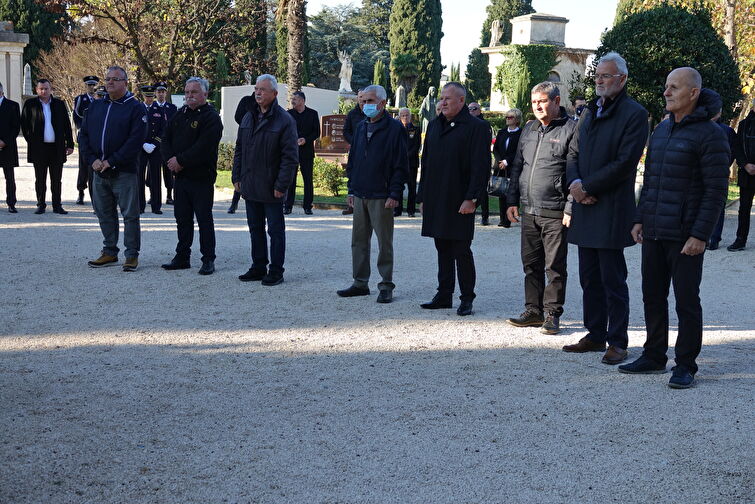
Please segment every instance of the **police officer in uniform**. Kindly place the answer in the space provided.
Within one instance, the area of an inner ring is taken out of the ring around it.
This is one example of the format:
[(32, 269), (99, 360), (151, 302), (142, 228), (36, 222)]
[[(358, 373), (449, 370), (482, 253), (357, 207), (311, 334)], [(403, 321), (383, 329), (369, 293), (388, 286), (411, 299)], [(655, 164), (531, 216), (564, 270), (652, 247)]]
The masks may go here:
[[(177, 111), (177, 106), (167, 101), (167, 82), (161, 81), (154, 84), (157, 105), (163, 108), (166, 114), (166, 123), (174, 116)], [(166, 163), (162, 163), (162, 169), (163, 177), (167, 193), (166, 204), (171, 205), (173, 204), (173, 200), (174, 174), (168, 167)]]
[[(100, 79), (96, 76), (87, 76), (82, 79), (86, 85), (86, 92), (77, 96), (74, 101), (73, 118), (77, 133), (77, 144), (78, 142), (78, 132), (81, 128), (85, 114), (90, 105), (96, 98), (95, 91)], [(79, 155), (79, 167), (77, 181), (78, 197), (75, 204), (84, 205), (84, 190), (89, 187), (90, 199), (92, 199), (91, 188), (92, 172), (90, 168), (86, 166), (82, 159), (82, 155)]]
[[(162, 214), (161, 207), (161, 183), (160, 179), (162, 164), (162, 157), (160, 151), (161, 138), (167, 121), (167, 113), (165, 107), (161, 107), (154, 99), (154, 86), (143, 86), (142, 91), (145, 98), (145, 107), (147, 108), (148, 132), (140, 154), (140, 176), (146, 173), (146, 184), (150, 191), (149, 203), (153, 214)], [(145, 212), (146, 206), (143, 198), (144, 190), (142, 189), (140, 200), (141, 212)]]

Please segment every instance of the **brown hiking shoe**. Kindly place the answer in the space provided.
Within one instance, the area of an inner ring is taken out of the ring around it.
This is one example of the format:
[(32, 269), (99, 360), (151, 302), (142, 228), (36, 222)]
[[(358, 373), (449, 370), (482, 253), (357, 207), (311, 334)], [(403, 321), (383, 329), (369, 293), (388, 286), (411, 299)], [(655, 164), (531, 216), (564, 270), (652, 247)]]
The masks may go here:
[(627, 350), (613, 345), (609, 345), (607, 350), (604, 355), (601, 362), (605, 364), (614, 365), (618, 364), (622, 362), (627, 359), (628, 355)]
[(131, 272), (136, 271), (136, 270), (138, 266), (138, 258), (134, 257), (130, 257), (132, 258), (126, 258), (126, 261), (124, 262), (123, 269), (124, 272)]
[(103, 253), (97, 260), (88, 261), (88, 265), (93, 268), (97, 268), (115, 265), (118, 261), (117, 256), (113, 256), (109, 255)]
[(561, 349), (566, 352), (576, 353), (597, 352), (602, 352), (606, 350), (606, 343), (597, 343), (591, 340), (587, 336), (583, 336), (576, 344), (568, 345), (565, 346)]

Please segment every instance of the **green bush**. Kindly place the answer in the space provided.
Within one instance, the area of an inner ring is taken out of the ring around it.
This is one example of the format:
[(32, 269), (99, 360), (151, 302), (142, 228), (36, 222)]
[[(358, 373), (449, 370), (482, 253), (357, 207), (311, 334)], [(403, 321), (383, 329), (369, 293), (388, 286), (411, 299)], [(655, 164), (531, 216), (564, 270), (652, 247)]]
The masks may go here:
[(339, 190), (344, 176), (345, 178), (345, 171), (339, 163), (325, 160), (319, 157), (315, 157), (313, 171), (313, 179), (314, 185), (327, 191), (333, 196), (339, 196)]
[(549, 71), (556, 65), (556, 47), (552, 45), (537, 44), (527, 45), (520, 45), (513, 44), (502, 47), (501, 52), (506, 57), (503, 63), (498, 66), (495, 77), (494, 87), (504, 95), (510, 105), (519, 109), (524, 113), (530, 107), (530, 92), (533, 87), (547, 78)]
[(220, 171), (231, 171), (233, 167), (233, 160), (234, 156), (235, 144), (231, 142), (220, 142), (218, 151), (217, 170)]

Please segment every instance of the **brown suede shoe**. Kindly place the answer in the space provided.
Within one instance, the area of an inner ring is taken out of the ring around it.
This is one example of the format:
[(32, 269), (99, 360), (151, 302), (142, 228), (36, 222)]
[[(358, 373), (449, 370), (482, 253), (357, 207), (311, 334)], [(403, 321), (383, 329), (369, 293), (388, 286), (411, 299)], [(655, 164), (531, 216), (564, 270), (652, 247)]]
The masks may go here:
[(604, 355), (601, 362), (605, 364), (614, 365), (621, 363), (627, 359), (628, 354), (627, 350), (617, 347), (613, 345), (609, 345), (607, 350)]
[(605, 351), (606, 347), (606, 343), (596, 343), (591, 340), (586, 336), (584, 336), (575, 344), (563, 346), (562, 350), (566, 352), (576, 353), (597, 352), (601, 352)]
[(93, 268), (97, 268), (116, 265), (119, 259), (115, 256), (111, 256), (103, 253), (97, 260), (88, 261), (88, 265)]

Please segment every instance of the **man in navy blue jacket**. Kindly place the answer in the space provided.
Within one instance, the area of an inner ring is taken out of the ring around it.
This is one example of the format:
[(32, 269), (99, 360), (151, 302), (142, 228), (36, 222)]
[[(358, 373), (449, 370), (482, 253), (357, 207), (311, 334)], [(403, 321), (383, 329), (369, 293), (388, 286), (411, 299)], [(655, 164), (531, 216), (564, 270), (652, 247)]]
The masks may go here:
[(89, 108), (83, 122), (80, 134), (80, 152), (88, 166), (94, 170), (93, 190), (94, 206), (104, 238), (102, 252), (99, 258), (88, 263), (92, 267), (102, 267), (117, 264), (119, 224), (117, 211), (119, 206), (124, 219), (124, 240), (126, 261), (123, 267), (123, 271), (135, 271), (138, 265), (138, 256), (140, 247), (139, 192), (137, 169), (139, 154), (147, 132), (147, 122), (146, 109), (127, 89), (128, 78), (125, 70), (117, 65), (108, 68), (105, 80), (108, 97), (94, 102)]
[(403, 197), (403, 188), (408, 176), (407, 136), (401, 123), (385, 114), (387, 94), (383, 86), (371, 85), (363, 90), (363, 112), (368, 118), (357, 126), (350, 149), (347, 167), (348, 185), (348, 205), (354, 208), (352, 234), (352, 249), (353, 283), (349, 288), (337, 291), (338, 296), (345, 297), (369, 295), (370, 261), (370, 243), (373, 230), (377, 236), (379, 248), (377, 266), (382, 279), (378, 286), (380, 292), (376, 302), (387, 303), (392, 302), (393, 245), (394, 211)]

